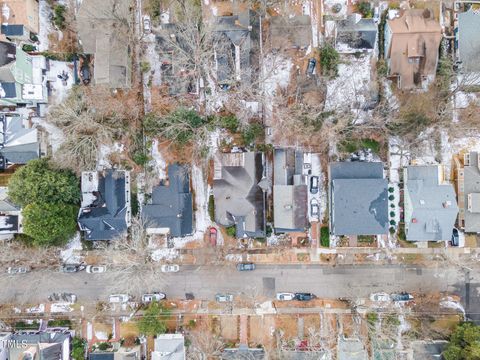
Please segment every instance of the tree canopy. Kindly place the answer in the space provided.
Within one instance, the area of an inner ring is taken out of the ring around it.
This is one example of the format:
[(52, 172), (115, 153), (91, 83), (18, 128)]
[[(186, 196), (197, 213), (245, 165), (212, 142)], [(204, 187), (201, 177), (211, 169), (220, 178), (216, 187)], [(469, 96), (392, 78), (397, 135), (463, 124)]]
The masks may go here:
[(170, 310), (164, 307), (162, 303), (156, 302), (152, 302), (145, 311), (142, 317), (137, 324), (139, 331), (143, 334), (149, 336), (153, 336), (165, 333), (167, 329), (166, 321), (168, 320), (171, 314)]
[(450, 337), (450, 341), (442, 355), (445, 360), (471, 360), (480, 359), (480, 327), (470, 322), (465, 322), (457, 326), (457, 327)]
[(80, 196), (79, 181), (72, 172), (64, 170), (55, 170), (51, 168), (47, 159), (37, 159), (31, 161), (26, 165), (18, 169), (9, 180), (8, 189), (9, 198), (15, 203), (23, 207), (29, 204), (36, 203), (40, 203), (44, 204), (51, 203), (75, 204), (79, 202)]
[(41, 204), (37, 203), (33, 203), (26, 206), (23, 210), (23, 223), (24, 233), (32, 238), (32, 245), (43, 246), (53, 245), (57, 246), (64, 245), (74, 234), (76, 230), (76, 222), (77, 206), (66, 204), (57, 204), (47, 203)]

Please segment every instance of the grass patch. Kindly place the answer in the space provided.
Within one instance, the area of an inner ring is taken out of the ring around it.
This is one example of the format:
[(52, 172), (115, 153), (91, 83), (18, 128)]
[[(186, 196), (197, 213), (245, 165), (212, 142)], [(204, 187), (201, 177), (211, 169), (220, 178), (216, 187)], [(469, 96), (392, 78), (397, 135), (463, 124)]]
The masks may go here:
[(18, 321), (14, 324), (14, 328), (17, 330), (38, 330), (39, 328), (39, 322), (35, 320), (31, 323), (28, 323), (24, 321)]
[(368, 324), (373, 327), (378, 320), (378, 314), (375, 312), (369, 312), (366, 317), (367, 319)]
[(226, 228), (226, 232), (228, 236), (233, 237), (235, 237), (236, 233), (236, 226), (234, 225), (232, 226), (230, 226)]
[(358, 235), (357, 238), (358, 242), (363, 243), (371, 244), (374, 243), (375, 239), (375, 237), (370, 235)]
[(71, 320), (67, 319), (57, 319), (55, 320), (49, 320), (48, 322), (48, 326), (51, 327), (66, 327), (71, 328)]
[(209, 197), (208, 207), (208, 211), (210, 219), (213, 223), (215, 220), (215, 206), (214, 197), (215, 196), (211, 195)]

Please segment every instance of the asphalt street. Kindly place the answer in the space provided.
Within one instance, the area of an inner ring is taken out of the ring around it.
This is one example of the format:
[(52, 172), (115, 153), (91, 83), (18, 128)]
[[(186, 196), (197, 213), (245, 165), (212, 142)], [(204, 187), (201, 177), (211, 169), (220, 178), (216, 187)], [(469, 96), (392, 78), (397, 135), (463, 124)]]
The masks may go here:
[(184, 298), (186, 292), (193, 293), (197, 299), (212, 300), (216, 293), (226, 293), (259, 299), (267, 297), (274, 297), (276, 292), (311, 292), (322, 298), (363, 298), (374, 292), (397, 292), (402, 291), (427, 293), (436, 291), (454, 293), (464, 297), (478, 297), (477, 292), (471, 285), (465, 286), (466, 282), (480, 283), (480, 276), (472, 272), (466, 276), (464, 271), (454, 267), (427, 267), (392, 265), (333, 266), (313, 265), (257, 265), (256, 271), (242, 272), (237, 271), (234, 266), (181, 266), (179, 273), (162, 273), (156, 268), (131, 269), (127, 271), (122, 269), (110, 270), (103, 274), (73, 273), (63, 273), (56, 271), (34, 271), (30, 273), (17, 275), (3, 275), (0, 279), (0, 302), (34, 303), (44, 302), (52, 292), (71, 292), (77, 294), (79, 302), (84, 303), (106, 300), (111, 293), (128, 293), (137, 297), (146, 292), (155, 291), (165, 292), (169, 298)]

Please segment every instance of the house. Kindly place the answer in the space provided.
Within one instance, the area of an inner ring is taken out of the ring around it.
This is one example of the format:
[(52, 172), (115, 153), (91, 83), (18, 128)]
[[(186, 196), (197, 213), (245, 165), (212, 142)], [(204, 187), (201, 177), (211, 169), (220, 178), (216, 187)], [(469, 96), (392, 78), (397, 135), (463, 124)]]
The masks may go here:
[(387, 21), (385, 27), (384, 40), (384, 53), (388, 68), (388, 76), (397, 80), (397, 84), (399, 88), (404, 90), (413, 89), (427, 84), (434, 79), (438, 62), (440, 42), (442, 38), (441, 27), (439, 23), (433, 17), (433, 11), (426, 9), (410, 9), (404, 11), (401, 16)]
[(458, 226), (462, 228), (465, 232), (472, 233), (480, 233), (480, 160), (478, 152), (468, 152), (462, 155), (458, 155), (454, 157), (454, 172), (459, 209), (458, 220)]
[(13, 43), (4, 41), (0, 41), (0, 105), (7, 106), (15, 106), (18, 104), (24, 104), (30, 106), (35, 106), (40, 103), (48, 103), (46, 84), (43, 80), (46, 67), (45, 57), (39, 55), (33, 56), (29, 55)]
[(384, 177), (383, 163), (379, 162), (334, 162), (329, 165), (329, 189), (330, 199), (329, 203), (330, 221), (330, 232), (334, 235), (373, 235), (388, 234), (388, 200), (387, 181)]
[(38, 133), (36, 128), (26, 128), (25, 125), (27, 125), (24, 120), (19, 114), (13, 113), (0, 113), (0, 170), (3, 170), (14, 164), (26, 164), (28, 161), (39, 158), (40, 154), (40, 146), (38, 140)]
[(335, 21), (335, 47), (340, 52), (352, 53), (360, 51), (374, 51), (376, 47), (377, 35), (378, 26), (373, 19), (362, 18), (360, 14), (350, 14), (345, 20)]
[(182, 237), (193, 233), (193, 218), (192, 195), (190, 191), (190, 181), (187, 167), (177, 164), (173, 164), (168, 167), (168, 181), (153, 188), (151, 202), (142, 207), (142, 216), (146, 225), (148, 234), (168, 234), (173, 237)]
[(22, 221), (21, 208), (11, 202), (8, 197), (8, 187), (0, 187), (0, 236), (4, 235), (8, 235), (23, 232), (22, 225)]
[(141, 346), (136, 346), (132, 348), (128, 348), (120, 346), (117, 348), (115, 342), (113, 351), (96, 351), (89, 353), (88, 358), (90, 360), (141, 360)]
[(229, 85), (239, 81), (245, 84), (251, 84), (253, 79), (255, 70), (259, 69), (259, 39), (260, 35), (259, 28), (259, 16), (254, 10), (247, 10), (231, 16), (221, 16), (215, 17), (215, 21), (213, 29), (214, 35), (214, 42), (217, 82), (221, 85)]
[(337, 360), (368, 360), (368, 353), (363, 343), (359, 338), (346, 338), (342, 336), (338, 338), (337, 351)]
[(274, 156), (273, 191), (274, 221), (275, 232), (279, 233), (297, 231), (305, 231), (308, 225), (308, 211), (307, 207), (308, 189), (305, 176), (303, 174), (303, 152), (292, 149), (275, 149)]
[(268, 186), (265, 177), (264, 155), (259, 152), (242, 152), (240, 153), (222, 153), (217, 155), (215, 159), (214, 168), (213, 193), (215, 202), (215, 221), (222, 226), (236, 226), (236, 238), (251, 237), (265, 237), (265, 192)]
[(11, 332), (0, 332), (0, 360), (8, 360), (9, 353), (9, 349), (8, 342), (9, 341), (12, 334)]
[(409, 166), (405, 167), (403, 172), (404, 186), (404, 216), (406, 239), (410, 241), (442, 241), (451, 239), (453, 229), (458, 212), (458, 208), (454, 188), (450, 183), (445, 182), (443, 168), (441, 165), (428, 165), (424, 166)]
[(9, 354), (8, 359), (21, 359), (42, 360), (70, 360), (70, 342), (71, 336), (69, 331), (60, 331), (56, 332), (52, 331), (36, 331), (34, 332), (27, 332), (15, 333), (10, 336), (9, 340), (20, 345), (18, 346), (13, 346), (8, 348)]
[(130, 175), (128, 171), (118, 170), (106, 170), (102, 172), (82, 172), (81, 183), (82, 199), (81, 206), (78, 217), (79, 230), (84, 231), (86, 240), (112, 240), (125, 233), (130, 225), (131, 221), (130, 188)]
[(2, 0), (0, 5), (2, 18), (1, 32), (6, 38), (14, 40), (25, 41), (30, 41), (31, 37), (39, 33), (39, 4), (38, 0)]
[(480, 72), (480, 63), (478, 60), (480, 57), (480, 38), (478, 35), (478, 30), (480, 26), (480, 16), (479, 12), (471, 7), (468, 11), (458, 14), (458, 26), (456, 34), (456, 40), (458, 52), (457, 55), (459, 61), (461, 61), (461, 69), (467, 72)]
[(162, 334), (157, 336), (154, 342), (154, 350), (151, 355), (151, 360), (185, 360), (185, 340), (183, 334)]
[(311, 19), (309, 15), (299, 15), (293, 16), (292, 17), (280, 16), (274, 16), (270, 17), (268, 28), (269, 34), (268, 42), (271, 48), (276, 50), (283, 49), (289, 49), (293, 47), (304, 49), (308, 48), (312, 40)]
[(84, 53), (89, 54), (94, 56), (94, 61), (93, 82), (98, 85), (105, 85), (115, 89), (120, 88), (130, 88), (131, 84), (131, 76), (132, 50), (128, 41), (133, 25), (133, 16), (131, 11), (133, 4), (127, 0), (123, 1), (109, 0), (98, 1), (94, 0), (85, 0), (81, 2), (76, 18), (78, 25), (78, 34)]

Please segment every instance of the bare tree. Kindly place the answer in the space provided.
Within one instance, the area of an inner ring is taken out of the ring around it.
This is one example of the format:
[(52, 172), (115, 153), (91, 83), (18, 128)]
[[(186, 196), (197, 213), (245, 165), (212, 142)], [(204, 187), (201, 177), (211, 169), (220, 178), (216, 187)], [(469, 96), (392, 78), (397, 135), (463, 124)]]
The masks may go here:
[(212, 329), (209, 328), (208, 323), (203, 321), (198, 323), (198, 324), (194, 329), (190, 331), (189, 336), (191, 340), (191, 344), (188, 348), (188, 358), (194, 360), (207, 360), (219, 357), (224, 346), (224, 342), (222, 338), (218, 335), (214, 333)]

